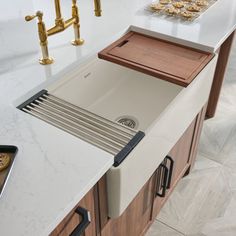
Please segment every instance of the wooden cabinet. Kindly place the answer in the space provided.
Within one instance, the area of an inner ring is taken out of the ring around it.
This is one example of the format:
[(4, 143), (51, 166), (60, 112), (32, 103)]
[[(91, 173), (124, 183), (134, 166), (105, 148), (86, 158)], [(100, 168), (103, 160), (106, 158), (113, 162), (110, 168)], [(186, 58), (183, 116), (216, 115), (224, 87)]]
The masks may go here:
[(80, 235), (87, 236), (96, 236), (97, 234), (96, 224), (95, 207), (95, 187), (88, 192), (85, 196), (78, 204), (64, 219), (50, 235), (51, 236), (76, 236)]
[(122, 215), (115, 219), (110, 219), (107, 215), (106, 192), (106, 182), (105, 178), (98, 183), (98, 187), (100, 211), (100, 236), (135, 236), (144, 235), (146, 231), (149, 227), (177, 184), (180, 179), (188, 173), (195, 159), (197, 146), (201, 131), (203, 121), (205, 116), (206, 106), (205, 106), (193, 121), (176, 144), (171, 150), (168, 155), (163, 161), (154, 174), (144, 186)]
[(171, 150), (160, 166), (158, 168), (156, 172), (155, 197), (153, 205), (153, 213), (152, 218), (154, 219), (161, 209), (180, 179), (184, 176), (188, 174), (194, 163), (196, 156), (196, 152), (201, 131), (203, 122), (205, 115), (206, 109), (206, 105), (197, 116), (182, 136), (176, 144)]
[(172, 158), (174, 162), (173, 169), (172, 177), (170, 187), (172, 187), (176, 185), (176, 184), (182, 177), (186, 172), (190, 166), (190, 159), (191, 149), (193, 144), (194, 138), (194, 133), (197, 122), (197, 118), (196, 118), (182, 136), (177, 143), (172, 149), (168, 155), (168, 156)]
[(153, 216), (155, 217), (158, 213), (167, 199), (171, 192), (174, 188), (178, 182), (184, 175), (190, 166), (190, 158), (191, 148), (193, 144), (194, 131), (197, 123), (197, 118), (196, 118), (182, 136), (159, 167), (156, 172), (156, 188), (155, 186), (156, 191), (153, 209)]
[(199, 73), (208, 63), (213, 58), (213, 54), (194, 49), (148, 36), (131, 31), (117, 41), (112, 44), (99, 53), (98, 56), (103, 59), (119, 64), (156, 77), (165, 80), (187, 87)]
[[(100, 208), (100, 212), (101, 222), (103, 222), (103, 225), (101, 225), (101, 236), (137, 236), (142, 234), (151, 222), (151, 218), (153, 198), (153, 194), (155, 178), (154, 179), (154, 175), (143, 187), (138, 194), (125, 211), (121, 216), (115, 219), (109, 219), (106, 212), (107, 208)], [(105, 198), (100, 195), (100, 206), (106, 206), (106, 202), (104, 202)]]
[[(206, 105), (197, 116), (185, 132), (160, 165), (130, 204), (122, 215), (115, 219), (110, 219), (108, 216), (107, 193), (106, 182), (106, 176), (103, 176), (100, 180), (65, 218), (50, 235), (51, 236), (128, 236), (135, 236), (144, 235), (175, 187), (179, 180), (188, 173), (193, 165), (196, 156), (196, 152), (206, 110)], [(90, 220), (87, 219), (88, 211), (90, 214)], [(80, 229), (80, 232), (75, 233), (76, 229)], [(82, 212), (78, 210), (82, 208)]]

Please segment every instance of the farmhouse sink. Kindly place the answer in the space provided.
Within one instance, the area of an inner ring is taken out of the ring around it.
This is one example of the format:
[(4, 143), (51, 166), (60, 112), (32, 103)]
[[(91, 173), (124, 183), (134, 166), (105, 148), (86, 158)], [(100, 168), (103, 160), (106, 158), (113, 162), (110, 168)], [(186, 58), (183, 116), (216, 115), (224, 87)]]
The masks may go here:
[(157, 79), (153, 77), (107, 61), (95, 59), (85, 66), (75, 75), (62, 80), (58, 83), (46, 88), (50, 93), (75, 105), (115, 122), (124, 119), (130, 120), (131, 127), (135, 130), (144, 132), (145, 136), (134, 149), (119, 166), (111, 168), (107, 174), (109, 212), (109, 216), (113, 218), (118, 217), (125, 209), (152, 174), (195, 117), (207, 101), (213, 76), (216, 60), (216, 56), (187, 88), (165, 81)]
[(180, 92), (183, 88), (164, 81), (154, 79), (150, 76), (134, 71), (112, 63), (97, 59), (95, 59), (87, 65), (76, 75), (70, 78), (66, 78), (58, 83), (53, 85), (47, 89), (49, 93), (54, 95), (77, 106), (85, 109), (98, 115), (106, 118), (112, 121), (117, 122), (127, 119), (130, 120), (130, 128), (147, 132), (148, 130), (157, 119), (159, 116)]
[[(149, 75), (106, 61), (94, 58), (74, 72), (64, 78), (49, 86), (41, 93), (50, 99), (61, 102), (72, 109), (76, 109), (93, 118), (102, 122), (104, 128), (98, 136), (106, 134), (108, 138), (113, 138), (114, 150), (106, 145), (96, 146), (101, 147), (117, 156), (117, 151), (122, 142), (133, 143), (133, 138), (130, 142), (128, 136), (133, 137), (136, 143), (126, 154), (125, 158), (123, 158), (110, 169), (107, 174), (108, 204), (108, 213), (111, 218), (115, 218), (121, 215), (130, 203), (154, 172), (158, 166), (187, 128), (206, 102), (207, 102), (212, 80), (217, 57), (215, 57), (187, 88), (166, 81), (160, 80)], [(110, 128), (115, 128), (122, 137), (122, 141), (113, 134), (114, 130), (109, 133)], [(86, 138), (88, 142), (93, 143), (90, 138)], [(64, 113), (64, 117), (69, 118), (68, 114)], [(23, 111), (29, 112), (20, 106)], [(28, 102), (22, 106), (27, 107)], [(39, 98), (39, 103), (45, 99), (41, 100)], [(34, 101), (31, 97), (30, 102)]]

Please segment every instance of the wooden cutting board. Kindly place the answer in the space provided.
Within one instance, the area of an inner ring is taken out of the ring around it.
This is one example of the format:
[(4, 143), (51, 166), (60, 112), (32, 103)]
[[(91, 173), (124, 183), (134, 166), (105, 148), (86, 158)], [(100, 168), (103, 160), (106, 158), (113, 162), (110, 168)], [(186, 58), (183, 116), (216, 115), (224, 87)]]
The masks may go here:
[(99, 58), (107, 60), (118, 64), (156, 77), (185, 87), (189, 85), (200, 71), (204, 68), (213, 57), (214, 55), (210, 53), (201, 51), (166, 41), (154, 38), (131, 31), (127, 34), (103, 50), (98, 54)]

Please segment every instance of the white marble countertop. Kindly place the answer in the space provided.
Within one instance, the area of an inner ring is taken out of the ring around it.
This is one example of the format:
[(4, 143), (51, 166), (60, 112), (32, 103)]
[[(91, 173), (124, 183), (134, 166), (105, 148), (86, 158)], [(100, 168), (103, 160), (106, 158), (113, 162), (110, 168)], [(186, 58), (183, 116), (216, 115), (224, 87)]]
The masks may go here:
[[(139, 17), (142, 13), (139, 11), (137, 11), (132, 25), (134, 26), (133, 29), (136, 29), (141, 32), (152, 31), (152, 35), (164, 39), (202, 50), (211, 52), (215, 52), (221, 45), (225, 40), (236, 28), (236, 1), (228, 0), (217, 0), (215, 4), (208, 9), (198, 18), (192, 22), (185, 22), (169, 17), (154, 15), (145, 16)], [(141, 30), (138, 28), (142, 28)]]
[[(55, 64), (48, 66), (40, 66), (37, 61), (40, 55), (36, 22), (24, 22), (24, 16), (39, 10), (44, 11), (46, 26), (53, 25), (54, 17), (53, 1), (21, 0), (14, 0), (1, 4), (0, 27), (0, 86), (1, 90), (0, 97), (0, 144), (17, 145), (19, 150), (12, 172), (0, 202), (0, 223), (1, 235), (5, 236), (22, 235), (27, 236), (48, 234), (112, 165), (113, 161), (112, 156), (60, 130), (30, 116), (16, 109), (17, 101), (22, 95), (26, 98), (40, 89), (46, 84), (58, 79), (65, 73), (76, 67), (90, 56), (122, 35), (132, 24), (132, 29), (142, 32), (150, 31), (152, 35), (165, 39), (208, 51), (214, 52), (236, 27), (236, 1), (228, 0), (220, 0), (198, 19), (194, 22), (187, 23), (152, 15), (143, 10), (145, 5), (152, 1), (144, 0), (132, 0), (128, 1), (102, 0), (103, 15), (100, 19), (93, 16), (93, 1), (81, 1), (80, 5), (81, 15), (81, 33), (87, 42), (81, 47), (72, 47), (69, 42), (73, 37), (73, 30), (69, 29), (62, 33), (49, 38), (49, 52), (55, 59)], [(70, 16), (71, 0), (62, 0), (62, 11), (65, 18)]]

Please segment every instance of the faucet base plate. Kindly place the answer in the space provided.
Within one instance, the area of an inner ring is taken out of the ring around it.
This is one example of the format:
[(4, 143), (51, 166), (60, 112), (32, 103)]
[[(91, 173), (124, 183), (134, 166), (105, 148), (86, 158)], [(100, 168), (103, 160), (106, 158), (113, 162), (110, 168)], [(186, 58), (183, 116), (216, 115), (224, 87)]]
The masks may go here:
[(70, 43), (72, 43), (72, 45), (76, 46), (83, 45), (84, 44), (84, 40), (82, 39), (76, 39), (78, 40), (74, 40)]
[(50, 57), (45, 59), (43, 58), (39, 59), (39, 63), (43, 65), (48, 65), (53, 63), (54, 61), (54, 59)]

